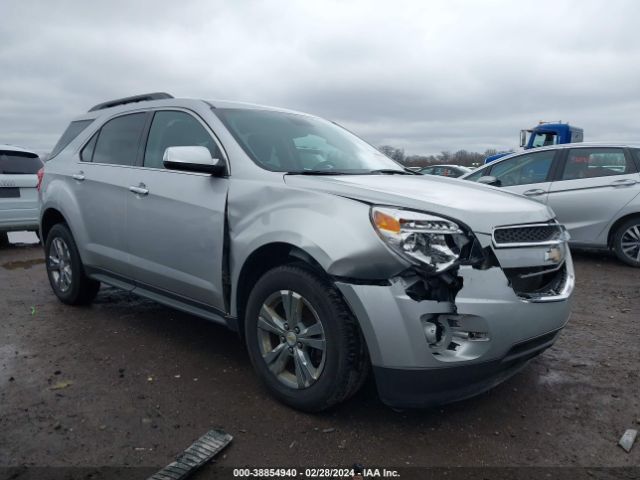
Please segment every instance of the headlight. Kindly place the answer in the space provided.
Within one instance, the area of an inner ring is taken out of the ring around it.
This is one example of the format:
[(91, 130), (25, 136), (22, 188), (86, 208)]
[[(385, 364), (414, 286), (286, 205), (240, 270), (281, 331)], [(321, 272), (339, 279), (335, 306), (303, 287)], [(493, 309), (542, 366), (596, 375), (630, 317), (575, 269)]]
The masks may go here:
[(371, 207), (371, 219), (374, 227), (380, 236), (390, 248), (413, 263), (418, 263), (430, 271), (435, 273), (443, 271), (453, 266), (460, 257), (460, 253), (463, 247), (471, 241), (456, 222), (440, 217), (415, 211), (383, 207)]

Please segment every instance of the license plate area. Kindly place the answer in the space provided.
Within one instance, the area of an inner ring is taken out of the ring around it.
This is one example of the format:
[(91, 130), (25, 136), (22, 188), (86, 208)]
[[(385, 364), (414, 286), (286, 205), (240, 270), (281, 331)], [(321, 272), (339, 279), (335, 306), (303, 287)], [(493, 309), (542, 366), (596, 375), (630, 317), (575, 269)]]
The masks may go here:
[(19, 198), (20, 196), (20, 188), (16, 187), (0, 187), (0, 198)]

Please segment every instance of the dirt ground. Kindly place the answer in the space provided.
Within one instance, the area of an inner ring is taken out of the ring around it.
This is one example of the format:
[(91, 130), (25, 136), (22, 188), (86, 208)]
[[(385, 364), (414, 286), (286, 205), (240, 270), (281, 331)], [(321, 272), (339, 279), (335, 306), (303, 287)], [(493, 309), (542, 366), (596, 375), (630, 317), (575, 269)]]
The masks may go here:
[(235, 436), (233, 442), (218, 459), (217, 466), (319, 466), (348, 467), (355, 463), (393, 467), (422, 466), (454, 467), (459, 466), (640, 466), (640, 440), (628, 454), (616, 444), (626, 428), (640, 429), (640, 273), (601, 253), (575, 252), (577, 283), (572, 319), (556, 344), (511, 380), (479, 397), (433, 410), (396, 412), (380, 404), (372, 381), (356, 397), (329, 413), (314, 416), (296, 412), (274, 401), (258, 383), (242, 344), (235, 334), (219, 326), (104, 286), (95, 304), (87, 308), (67, 307), (55, 299), (47, 280), (40, 246), (13, 245), (0, 250), (0, 466), (137, 466), (162, 467), (207, 430), (220, 427)]

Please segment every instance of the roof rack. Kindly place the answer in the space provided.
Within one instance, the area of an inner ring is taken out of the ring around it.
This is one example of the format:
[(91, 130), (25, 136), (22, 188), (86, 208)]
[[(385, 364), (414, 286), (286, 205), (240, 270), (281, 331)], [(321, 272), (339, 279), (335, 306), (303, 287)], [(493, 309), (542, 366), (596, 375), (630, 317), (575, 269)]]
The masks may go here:
[(88, 112), (109, 108), (130, 103), (166, 99), (171, 99), (175, 97), (167, 93), (163, 92), (154, 92), (145, 94), (137, 95), (109, 101), (98, 104), (89, 109)]

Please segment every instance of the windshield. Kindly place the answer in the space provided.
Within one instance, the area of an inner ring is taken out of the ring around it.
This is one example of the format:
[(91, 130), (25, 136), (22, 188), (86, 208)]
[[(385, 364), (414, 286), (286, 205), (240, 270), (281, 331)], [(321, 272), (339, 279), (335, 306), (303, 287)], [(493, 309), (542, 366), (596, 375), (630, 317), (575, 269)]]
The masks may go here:
[(345, 129), (325, 120), (305, 115), (253, 109), (214, 109), (216, 113), (244, 150), (260, 167), (271, 171), (297, 173), (355, 174), (389, 170), (401, 172), (406, 172), (403, 167)]
[(534, 136), (531, 146), (534, 147), (538, 147), (554, 145), (558, 143), (557, 138), (557, 134), (549, 132), (536, 132)]

